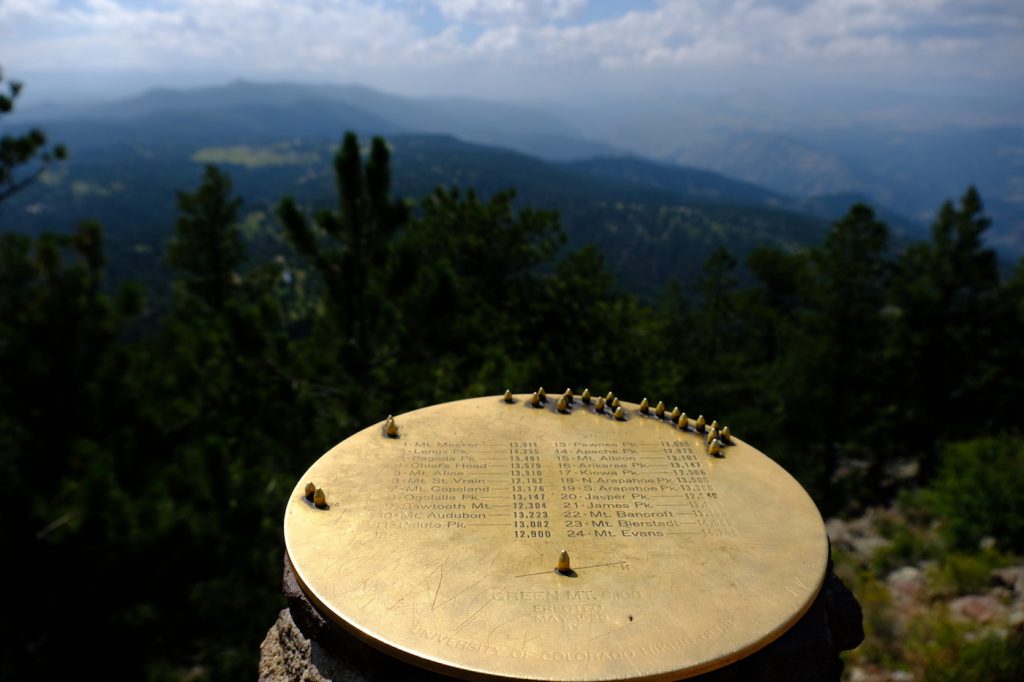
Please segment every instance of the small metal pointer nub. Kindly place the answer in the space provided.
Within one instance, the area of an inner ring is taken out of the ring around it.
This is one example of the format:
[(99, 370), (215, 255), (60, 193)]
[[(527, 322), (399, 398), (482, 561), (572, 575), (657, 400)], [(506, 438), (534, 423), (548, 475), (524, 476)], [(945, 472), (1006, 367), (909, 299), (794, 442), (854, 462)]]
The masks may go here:
[(387, 436), (391, 438), (397, 438), (398, 434), (398, 428), (393, 416), (389, 415), (386, 421), (385, 426), (385, 431)]
[(572, 573), (569, 554), (566, 550), (562, 550), (560, 553), (557, 561), (555, 571), (563, 575), (568, 575)]
[(568, 402), (565, 394), (559, 398), (556, 407), (557, 411), (564, 414), (568, 412)]
[(665, 406), (663, 401), (659, 401), (655, 408), (655, 416), (659, 418), (663, 418), (665, 413)]
[(317, 488), (314, 493), (313, 500), (314, 505), (318, 508), (323, 509), (327, 507), (326, 497), (324, 492), (322, 488)]
[(585, 388), (581, 395), (581, 399), (583, 403), (589, 404), (591, 400), (591, 394), (589, 388)]
[(316, 489), (316, 486), (311, 482), (306, 484), (304, 491), (304, 496), (308, 501), (313, 501)]
[(512, 394), (510, 390), (506, 388), (506, 390), (503, 397), (505, 403), (512, 403), (514, 399)]
[(645, 396), (639, 405), (639, 409), (642, 414), (649, 414), (649, 401)]

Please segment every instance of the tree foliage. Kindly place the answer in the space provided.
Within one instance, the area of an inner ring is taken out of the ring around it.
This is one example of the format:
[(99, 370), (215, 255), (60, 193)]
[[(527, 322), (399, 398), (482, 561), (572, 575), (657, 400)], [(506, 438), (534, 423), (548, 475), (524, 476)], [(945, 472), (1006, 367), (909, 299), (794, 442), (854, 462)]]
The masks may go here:
[[(566, 250), (557, 214), (519, 206), (512, 191), (482, 197), (469, 190), (439, 188), (415, 203), (391, 195), (389, 148), (378, 138), (365, 151), (349, 133), (334, 158), (338, 194), (333, 208), (302, 207), (286, 197), (276, 211), (287, 240), (271, 260), (249, 259), (239, 223), (241, 204), (224, 172), (208, 167), (196, 189), (178, 193), (179, 218), (166, 256), (177, 277), (171, 305), (145, 321), (142, 293), (132, 286), (111, 297), (104, 293), (102, 229), (86, 222), (70, 235), (0, 236), (0, 461), (7, 485), (0, 542), (33, 561), (7, 608), (23, 619), (5, 622), (0, 677), (51, 677), (65, 672), (66, 661), (101, 660), (109, 676), (206, 679), (252, 676), (259, 639), (279, 607), (280, 511), (296, 476), (316, 456), (357, 428), (426, 403), (476, 395), (570, 386), (658, 400), (718, 419), (786, 465), (828, 511), (855, 508), (894, 493), (906, 464), (919, 463), (928, 477), (948, 443), (981, 434), (1018, 434), (1024, 319), (1024, 265), (1003, 282), (982, 239), (987, 225), (976, 190), (940, 210), (931, 240), (893, 253), (886, 228), (866, 206), (854, 206), (815, 247), (799, 251), (759, 250), (739, 264), (725, 248), (715, 252), (692, 291), (670, 283), (654, 304), (621, 292), (595, 249)], [(952, 448), (940, 471), (941, 482), (954, 479), (960, 462), (986, 457)], [(1006, 527), (987, 506), (976, 518), (1018, 544), (1019, 526)], [(753, 285), (740, 286), (743, 266), (753, 275)], [(994, 500), (1013, 496), (1008, 481)]]
[(168, 246), (168, 261), (171, 266), (181, 271), (182, 284), (195, 296), (206, 305), (217, 311), (223, 310), (230, 296), (233, 278), (244, 257), (244, 247), (238, 225), (241, 200), (230, 196), (232, 189), (230, 179), (213, 166), (207, 166), (202, 185), (195, 193), (178, 192), (178, 217), (175, 236)]
[[(49, 145), (45, 133), (36, 127), (22, 134), (0, 136), (0, 203), (11, 196), (32, 184), (50, 164), (67, 158), (67, 149), (61, 144)], [(23, 83), (19, 81), (7, 81), (7, 94), (0, 93), (0, 116), (7, 116), (13, 111), (15, 102), (23, 90)], [(3, 72), (0, 69), (0, 87), (4, 82)], [(24, 166), (30, 167), (27, 171)], [(19, 169), (24, 172), (19, 174)]]

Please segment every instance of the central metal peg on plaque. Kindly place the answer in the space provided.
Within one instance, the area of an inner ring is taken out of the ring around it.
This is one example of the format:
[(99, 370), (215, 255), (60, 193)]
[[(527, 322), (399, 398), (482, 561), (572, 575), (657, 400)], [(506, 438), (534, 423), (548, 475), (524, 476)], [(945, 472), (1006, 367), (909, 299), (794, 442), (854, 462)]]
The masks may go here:
[[(799, 619), (817, 596), (827, 569), (828, 543), (820, 513), (800, 485), (772, 460), (733, 435), (717, 456), (709, 456), (705, 434), (681, 429), (665, 416), (623, 401), (619, 418), (577, 398), (561, 411), (552, 397), (535, 407), (529, 395), (506, 395), (451, 402), (394, 416), (395, 431), (378, 424), (357, 433), (323, 455), (298, 482), (285, 511), (286, 549), (302, 590), (324, 615), (352, 634), (405, 662), (466, 679), (597, 680), (676, 680), (720, 668), (769, 644)], [(306, 498), (306, 484), (325, 491), (324, 507)], [(560, 571), (563, 550), (572, 568)]]

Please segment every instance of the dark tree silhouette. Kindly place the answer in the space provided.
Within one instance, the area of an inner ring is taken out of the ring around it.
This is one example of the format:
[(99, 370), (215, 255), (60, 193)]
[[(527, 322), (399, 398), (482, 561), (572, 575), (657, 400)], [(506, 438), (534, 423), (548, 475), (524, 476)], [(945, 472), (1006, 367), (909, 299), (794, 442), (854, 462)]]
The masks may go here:
[(188, 291), (216, 310), (222, 309), (227, 301), (235, 272), (244, 260), (244, 247), (238, 226), (239, 210), (242, 200), (231, 196), (232, 186), (229, 178), (215, 167), (207, 165), (201, 186), (194, 193), (178, 192), (179, 216), (177, 220), (175, 236), (168, 246), (168, 262), (183, 272), (183, 282)]
[[(67, 159), (67, 150), (61, 143), (49, 147), (46, 136), (41, 130), (34, 128), (23, 134), (17, 135), (3, 135), (0, 139), (0, 203), (31, 185), (52, 162)], [(23, 90), (23, 83), (19, 81), (7, 81), (7, 94), (0, 94), (0, 115), (9, 115), (13, 110), (15, 101)], [(2, 70), (0, 68), (0, 86), (4, 80)], [(22, 169), (24, 173), (19, 175), (19, 167), (30, 166)]]

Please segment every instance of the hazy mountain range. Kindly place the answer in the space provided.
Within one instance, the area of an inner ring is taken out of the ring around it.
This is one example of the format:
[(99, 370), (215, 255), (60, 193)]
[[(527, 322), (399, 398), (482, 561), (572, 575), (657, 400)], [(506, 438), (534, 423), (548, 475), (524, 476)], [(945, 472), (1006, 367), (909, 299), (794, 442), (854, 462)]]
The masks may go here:
[(195, 187), (203, 163), (216, 163), (229, 171), (247, 205), (247, 229), (257, 248), (279, 248), (271, 207), (286, 193), (309, 205), (332, 205), (334, 188), (329, 159), (344, 130), (387, 136), (394, 148), (396, 192), (418, 198), (440, 184), (472, 187), (485, 194), (515, 186), (523, 204), (559, 210), (572, 244), (595, 243), (628, 288), (654, 294), (669, 279), (691, 281), (706, 256), (723, 244), (739, 258), (762, 243), (793, 249), (818, 240), (854, 201), (869, 201), (902, 239), (926, 236), (926, 223), (944, 198), (959, 195), (970, 181), (977, 183), (995, 221), (992, 238), (1010, 259), (1024, 248), (1024, 128), (956, 129), (879, 133), (863, 128), (809, 128), (801, 138), (789, 133), (691, 125), (659, 126), (626, 117), (616, 132), (597, 140), (599, 128), (536, 108), (462, 98), (408, 98), (357, 87), (236, 82), (226, 86), (180, 90), (151, 90), (137, 97), (103, 104), (38, 108), (14, 122), (17, 126), (37, 122), (71, 149), (72, 159), (3, 209), (2, 227), (28, 230), (61, 229), (84, 217), (97, 217), (108, 228), (113, 276), (150, 276), (173, 225), (175, 190)]

